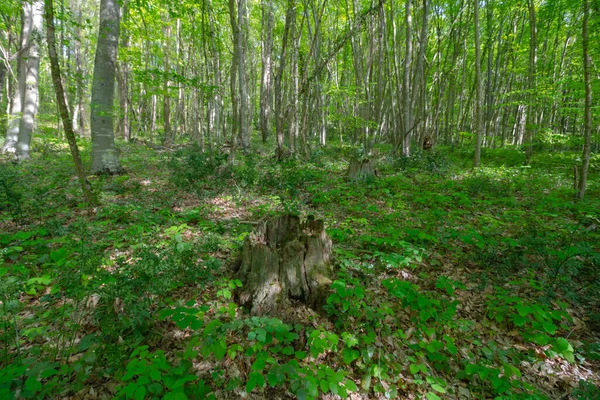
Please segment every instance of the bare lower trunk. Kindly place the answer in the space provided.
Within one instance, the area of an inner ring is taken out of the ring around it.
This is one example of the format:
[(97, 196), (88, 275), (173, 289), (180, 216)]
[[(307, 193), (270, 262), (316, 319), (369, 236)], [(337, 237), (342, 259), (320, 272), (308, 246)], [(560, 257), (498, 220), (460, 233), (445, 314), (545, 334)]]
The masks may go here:
[(51, 73), (59, 109), (65, 132), (70, 148), (76, 173), (86, 201), (89, 205), (93, 206), (98, 204), (97, 199), (91, 190), (86, 179), (77, 144), (73, 127), (68, 111), (64, 90), (62, 85), (60, 67), (56, 51), (53, 6), (53, 0), (45, 0), (46, 13), (47, 37), (51, 67)]
[(20, 122), (17, 147), (17, 156), (20, 161), (30, 159), (30, 152), (31, 136), (33, 129), (39, 103), (38, 90), (38, 82), (40, 58), (40, 42), (42, 35), (43, 7), (43, 1), (39, 0), (31, 3), (32, 11), (32, 21), (31, 40), (28, 53), (27, 62), (25, 92), (23, 94), (23, 102), (22, 117)]
[(579, 185), (578, 198), (583, 199), (585, 194), (589, 167), (590, 163), (591, 139), (592, 121), (592, 91), (590, 73), (591, 61), (589, 51), (589, 38), (588, 29), (590, 10), (590, 0), (584, 0), (584, 14), (582, 30), (583, 63), (584, 71), (585, 100), (584, 113), (584, 143), (582, 155), (582, 167)]
[(92, 156), (91, 174), (98, 174), (106, 173), (115, 174), (124, 172), (119, 162), (114, 140), (114, 129), (113, 122), (114, 112), (113, 108), (115, 75), (118, 49), (120, 13), (119, 7), (115, 0), (101, 0), (100, 7), (100, 14), (99, 31), (95, 61), (92, 89), (91, 110)]

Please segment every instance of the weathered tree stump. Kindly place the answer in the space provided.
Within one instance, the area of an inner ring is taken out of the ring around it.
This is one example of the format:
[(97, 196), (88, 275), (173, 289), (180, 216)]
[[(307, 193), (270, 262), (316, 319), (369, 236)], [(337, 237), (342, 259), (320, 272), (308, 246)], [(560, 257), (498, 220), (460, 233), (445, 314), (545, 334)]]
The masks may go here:
[(310, 217), (303, 223), (297, 216), (285, 215), (276, 218), (260, 222), (254, 232), (247, 237), (244, 243), (242, 255), (242, 262), (238, 275), (244, 284), (239, 293), (239, 302), (254, 315), (278, 315), (285, 305), (289, 304), (290, 299), (300, 300), (316, 310), (324, 305), (333, 276), (333, 269), (330, 261), (332, 244), (325, 232), (323, 222)]
[(376, 176), (375, 168), (372, 159), (351, 159), (347, 172), (347, 176), (353, 179), (359, 180), (370, 179)]

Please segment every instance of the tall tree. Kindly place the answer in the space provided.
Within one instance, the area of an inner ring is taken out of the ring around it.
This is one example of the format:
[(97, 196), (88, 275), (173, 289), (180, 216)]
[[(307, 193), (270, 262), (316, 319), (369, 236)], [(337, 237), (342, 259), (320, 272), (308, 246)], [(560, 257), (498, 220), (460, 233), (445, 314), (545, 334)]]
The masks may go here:
[(474, 168), (480, 167), (481, 150), (483, 131), (482, 100), (482, 90), (481, 67), (480, 31), (479, 24), (479, 0), (474, 0), (474, 19), (475, 55), (475, 118), (476, 140), (474, 160)]
[(402, 148), (402, 155), (406, 157), (410, 155), (410, 146), (413, 127), (413, 115), (411, 101), (411, 94), (410, 90), (412, 87), (411, 76), (412, 54), (412, 17), (411, 12), (412, 4), (412, 0), (406, 0), (405, 13), (405, 24), (406, 32), (404, 70), (403, 100), (403, 109), (404, 113), (403, 124), (404, 124)]
[(14, 93), (11, 111), (11, 119), (9, 120), (6, 138), (3, 151), (15, 154), (19, 160), (27, 160), (30, 156), (31, 133), (33, 129), (35, 116), (37, 113), (38, 101), (39, 50), (39, 44), (42, 33), (42, 25), (43, 1), (38, 0), (33, 2), (24, 1), (22, 5), (22, 16), (21, 45), (18, 56), (18, 83)]
[(273, 36), (273, 5), (271, 0), (262, 0), (262, 64), (261, 79), (260, 102), (260, 123), (263, 143), (266, 143), (269, 136), (269, 126), (271, 110), (272, 74), (272, 58)]
[(537, 50), (537, 28), (535, 6), (534, 0), (528, 0), (528, 10), (530, 30), (529, 60), (529, 64), (527, 80), (528, 91), (527, 98), (529, 103), (526, 110), (525, 127), (526, 163), (529, 163), (533, 150), (534, 126), (537, 122), (535, 116), (535, 108), (533, 105), (533, 101), (536, 96), (535, 90), (536, 88), (536, 72)]
[(114, 89), (119, 37), (120, 10), (116, 0), (100, 0), (100, 17), (92, 87), (91, 110), (92, 160), (91, 174), (117, 174), (123, 172), (118, 157), (114, 139)]
[(591, 142), (592, 114), (591, 110), (592, 106), (592, 93), (590, 71), (591, 60), (589, 50), (589, 28), (590, 4), (589, 0), (583, 0), (584, 15), (583, 19), (582, 28), (583, 65), (584, 71), (585, 100), (584, 111), (584, 144), (583, 148), (581, 174), (579, 184), (578, 198), (583, 199), (585, 195), (590, 162)]
[(60, 66), (56, 50), (56, 44), (54, 20), (54, 9), (53, 0), (45, 0), (46, 38), (47, 38), (52, 79), (55, 89), (56, 97), (61, 117), (73, 160), (76, 173), (86, 201), (88, 204), (93, 206), (99, 204), (87, 181), (78, 148), (72, 123), (67, 106), (66, 99), (61, 76)]

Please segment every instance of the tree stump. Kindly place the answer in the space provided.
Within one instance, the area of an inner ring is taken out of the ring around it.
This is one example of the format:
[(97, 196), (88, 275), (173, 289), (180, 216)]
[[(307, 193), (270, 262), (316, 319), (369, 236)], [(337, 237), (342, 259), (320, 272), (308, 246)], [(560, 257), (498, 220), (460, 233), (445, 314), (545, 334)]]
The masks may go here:
[(374, 166), (373, 161), (369, 159), (351, 159), (347, 172), (347, 176), (353, 179), (358, 180), (362, 180), (374, 178), (376, 174)]
[(333, 269), (330, 261), (332, 244), (325, 232), (322, 220), (315, 220), (311, 216), (303, 223), (297, 216), (286, 215), (260, 222), (254, 232), (247, 237), (243, 245), (242, 262), (238, 275), (243, 284), (239, 294), (239, 303), (248, 309), (252, 315), (277, 315), (291, 299), (302, 301), (315, 310), (324, 306), (333, 277)]

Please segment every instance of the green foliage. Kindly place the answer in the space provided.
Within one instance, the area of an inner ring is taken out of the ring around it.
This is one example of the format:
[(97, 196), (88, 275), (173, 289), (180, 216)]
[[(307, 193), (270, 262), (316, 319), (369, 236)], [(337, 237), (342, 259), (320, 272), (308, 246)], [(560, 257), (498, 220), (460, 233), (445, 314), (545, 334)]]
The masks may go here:
[(208, 188), (214, 185), (219, 187), (225, 183), (220, 182), (221, 175), (219, 169), (224, 166), (227, 160), (227, 154), (220, 152), (207, 153), (202, 151), (199, 146), (194, 145), (176, 151), (170, 158), (168, 164), (170, 172), (170, 180), (178, 188), (194, 192), (199, 196), (204, 197)]
[(409, 157), (403, 156), (399, 156), (394, 162), (395, 166), (401, 171), (408, 174), (416, 171), (426, 173), (430, 175), (446, 176), (449, 172), (451, 165), (446, 155), (444, 150), (432, 150), (428, 151), (417, 151), (412, 153)]
[(0, 164), (0, 212), (8, 212), (15, 221), (19, 221), (22, 217), (23, 209), (22, 200), (23, 202), (23, 196), (17, 184), (23, 179), (16, 167), (9, 164)]

